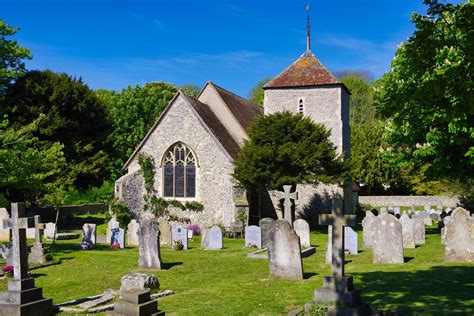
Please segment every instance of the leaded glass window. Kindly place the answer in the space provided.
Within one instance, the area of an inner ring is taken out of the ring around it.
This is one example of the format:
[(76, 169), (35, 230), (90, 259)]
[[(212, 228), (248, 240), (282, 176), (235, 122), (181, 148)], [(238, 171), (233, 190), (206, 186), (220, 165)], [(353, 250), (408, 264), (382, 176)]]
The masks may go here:
[(168, 149), (163, 164), (163, 179), (164, 197), (196, 197), (196, 159), (192, 151), (182, 143), (178, 143)]

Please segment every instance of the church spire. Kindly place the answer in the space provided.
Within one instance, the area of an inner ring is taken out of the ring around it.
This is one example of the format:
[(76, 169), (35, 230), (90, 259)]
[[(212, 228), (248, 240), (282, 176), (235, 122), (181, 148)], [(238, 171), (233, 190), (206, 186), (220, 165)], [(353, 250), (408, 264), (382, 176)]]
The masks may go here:
[(307, 47), (306, 52), (311, 52), (311, 37), (310, 33), (311, 31), (310, 20), (310, 16), (309, 12), (310, 8), (309, 0), (307, 0), (307, 4), (306, 8), (307, 14)]

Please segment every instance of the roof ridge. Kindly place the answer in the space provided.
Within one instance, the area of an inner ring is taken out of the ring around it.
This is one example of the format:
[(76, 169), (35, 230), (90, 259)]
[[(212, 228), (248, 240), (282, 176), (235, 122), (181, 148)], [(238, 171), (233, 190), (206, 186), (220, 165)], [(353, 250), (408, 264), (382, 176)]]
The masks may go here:
[(229, 93), (237, 97), (254, 105), (256, 106), (258, 106), (249, 100), (239, 95), (224, 88), (218, 85), (211, 81), (209, 81), (209, 83), (219, 89), (224, 91), (225, 92)]

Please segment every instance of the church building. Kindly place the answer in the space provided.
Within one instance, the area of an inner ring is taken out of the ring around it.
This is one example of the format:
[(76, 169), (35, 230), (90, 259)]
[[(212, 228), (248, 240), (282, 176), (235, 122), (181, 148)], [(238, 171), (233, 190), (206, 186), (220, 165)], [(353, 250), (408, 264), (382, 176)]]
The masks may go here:
[[(248, 137), (247, 132), (255, 119), (262, 115), (283, 111), (303, 114), (311, 117), (315, 122), (323, 124), (332, 131), (330, 139), (337, 147), (338, 152), (346, 158), (350, 157), (349, 90), (311, 53), (308, 28), (307, 50), (291, 65), (264, 86), (264, 109), (241, 97), (211, 82), (206, 83), (196, 99), (180, 91), (175, 96), (124, 166), (126, 174), (116, 181), (115, 195), (126, 203), (132, 212), (139, 213), (142, 207), (142, 197), (145, 191), (143, 177), (139, 174), (138, 154), (143, 152), (152, 157), (155, 170), (155, 187), (158, 195), (166, 199), (175, 199), (182, 202), (193, 201), (201, 203), (205, 208), (201, 213), (195, 213), (176, 209), (176, 214), (204, 227), (215, 224), (227, 226), (236, 221), (238, 211), (242, 209), (247, 210), (251, 222), (258, 222), (257, 214), (253, 208), (252, 195), (239, 186), (232, 176), (234, 163), (244, 142)], [(322, 185), (314, 186), (298, 185), (299, 198), (296, 202), (296, 215), (310, 219), (313, 211), (327, 211), (330, 207), (331, 198), (342, 191), (336, 185)], [(282, 217), (276, 192), (269, 192), (268, 204), (271, 211), (260, 216)]]

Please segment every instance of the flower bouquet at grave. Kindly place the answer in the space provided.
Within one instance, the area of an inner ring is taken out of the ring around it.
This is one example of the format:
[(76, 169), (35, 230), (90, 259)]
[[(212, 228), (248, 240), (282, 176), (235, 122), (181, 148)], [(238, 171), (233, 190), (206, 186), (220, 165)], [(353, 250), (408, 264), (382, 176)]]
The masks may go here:
[(184, 246), (181, 240), (174, 240), (173, 247), (174, 250), (183, 250), (184, 248)]
[(2, 269), (2, 271), (6, 277), (12, 277), (13, 275), (14, 267), (10, 265), (6, 266), (5, 265)]
[(197, 224), (189, 224), (187, 227), (188, 230), (192, 230), (193, 231), (193, 235), (200, 235), (201, 231), (201, 229), (199, 225)]

